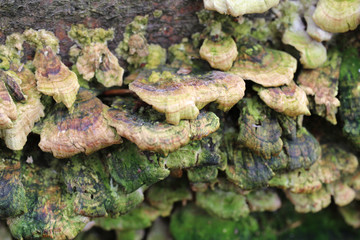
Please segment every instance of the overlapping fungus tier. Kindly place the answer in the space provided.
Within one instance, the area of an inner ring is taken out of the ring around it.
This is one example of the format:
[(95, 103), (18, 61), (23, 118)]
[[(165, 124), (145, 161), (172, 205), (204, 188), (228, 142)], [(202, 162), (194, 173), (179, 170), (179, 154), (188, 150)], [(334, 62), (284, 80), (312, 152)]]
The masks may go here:
[(218, 117), (214, 113), (208, 112), (201, 112), (195, 120), (181, 120), (177, 126), (166, 123), (166, 122), (162, 114), (158, 113), (149, 106), (144, 106), (142, 110), (136, 110), (136, 100), (132, 99), (118, 99), (107, 112), (107, 117), (109, 121), (109, 125), (114, 127), (119, 135), (124, 137), (135, 143), (141, 150), (146, 150), (159, 152), (166, 155), (170, 152), (172, 152), (185, 145), (191, 140), (198, 140), (217, 130), (220, 125)]
[(304, 68), (314, 69), (321, 66), (327, 59), (327, 51), (325, 47), (322, 43), (316, 41), (311, 38), (305, 30), (305, 26), (299, 14), (294, 16), (290, 27), (286, 29), (283, 35), (282, 40), (283, 44), (288, 44), (296, 48), (300, 53), (300, 61)]
[(241, 16), (245, 14), (258, 13), (262, 13), (279, 4), (279, 0), (243, 0), (239, 1), (225, 0), (204, 0), (204, 5), (205, 9), (210, 10), (215, 10), (220, 13), (223, 14), (230, 14), (235, 17)]
[(313, 17), (314, 22), (321, 28), (326, 31), (336, 33), (342, 32), (346, 32), (350, 30), (354, 30), (360, 23), (360, 1), (356, 0), (344, 0), (340, 1), (334, 0), (319, 0), (316, 7)]
[(293, 80), (294, 74), (297, 68), (297, 60), (288, 53), (264, 47), (260, 45), (253, 45), (248, 44), (241, 46), (238, 57), (235, 61), (233, 66), (229, 71), (240, 76), (246, 80), (250, 80), (261, 85), (265, 87), (275, 87), (289, 84)]
[(258, 94), (263, 101), (271, 108), (278, 112), (282, 113), (291, 117), (295, 117), (301, 115), (310, 115), (310, 112), (307, 106), (309, 103), (306, 94), (303, 89), (297, 86), (292, 80), (287, 86), (285, 86), (274, 88), (259, 88)]
[(160, 69), (159, 70), (150, 72), (150, 71), (139, 73), (135, 80), (129, 84), (129, 88), (137, 94), (142, 100), (151, 105), (158, 111), (165, 113), (167, 122), (178, 126), (181, 119), (196, 119), (199, 114), (199, 110), (209, 103), (214, 101), (218, 104), (218, 108), (222, 110), (227, 111), (243, 97), (245, 89), (245, 84), (242, 78), (233, 74), (216, 71), (207, 72), (202, 75), (198, 74), (182, 75), (177, 74), (175, 70), (164, 71)]
[(39, 145), (42, 150), (46, 152), (52, 152), (55, 157), (60, 158), (67, 158), (81, 152), (88, 154), (111, 145), (121, 143), (121, 138), (116, 134), (115, 130), (110, 127), (104, 116), (108, 107), (105, 105), (88, 90), (80, 89), (76, 102), (70, 112), (65, 108), (63, 106), (59, 105), (48, 115), (44, 122), (40, 135), (41, 139)]
[(124, 71), (120, 66), (117, 59), (114, 54), (111, 53), (106, 44), (102, 43), (93, 43), (90, 45), (84, 46), (82, 50), (81, 55), (76, 62), (76, 66), (79, 72), (85, 78), (83, 79), (89, 80), (96, 76), (97, 81), (103, 84), (105, 87), (120, 86), (122, 85), (122, 79)]
[(266, 160), (260, 156), (256, 155), (250, 150), (246, 148), (239, 149), (235, 149), (233, 153), (233, 159), (230, 160), (226, 169), (226, 175), (229, 180), (242, 188), (242, 189), (249, 190), (267, 186), (269, 181), (275, 174), (270, 167)]
[[(17, 115), (17, 111), (16, 106), (6, 87), (5, 83), (1, 79), (0, 84), (0, 100), (1, 98), (0, 105), (0, 129), (5, 129), (13, 127), (13, 123), (12, 121), (16, 119)], [(5, 75), (1, 74), (1, 78)]]
[(45, 48), (38, 50), (35, 55), (33, 63), (36, 68), (35, 76), (37, 81), (37, 89), (41, 92), (46, 95), (52, 96), (56, 102), (63, 102), (67, 108), (71, 107), (75, 101), (77, 92), (78, 92), (80, 86), (76, 74), (68, 69), (59, 59), (51, 48), (52, 47), (45, 47)]
[(303, 70), (300, 74), (297, 81), (302, 89), (307, 93), (305, 94), (314, 96), (315, 103), (316, 105), (314, 111), (319, 115), (326, 118), (330, 122), (335, 125), (337, 124), (336, 115), (337, 109), (340, 105), (340, 101), (335, 97), (338, 93), (338, 85), (341, 59), (338, 53), (332, 53), (332, 55), (329, 54), (328, 61), (321, 67), (316, 69), (310, 70)]
[(271, 114), (270, 110), (265, 105), (261, 103), (259, 99), (254, 97), (245, 99), (243, 101), (239, 102), (238, 106), (241, 112), (238, 121), (240, 129), (238, 139), (242, 145), (252, 150), (256, 154), (261, 156), (266, 159), (269, 159), (273, 156), (277, 156), (281, 152), (283, 145), (281, 138), (282, 130), (276, 118)]
[(144, 197), (142, 191), (137, 191), (131, 194), (124, 194), (121, 188), (113, 187), (113, 185), (109, 184), (112, 181), (108, 169), (102, 160), (99, 154), (95, 153), (90, 156), (80, 155), (71, 158), (65, 166), (63, 166), (62, 175), (64, 179), (64, 183), (67, 187), (67, 192), (73, 196), (74, 212), (79, 215), (91, 217), (118, 216), (126, 213), (130, 210), (134, 208), (143, 201)]
[(282, 138), (285, 152), (289, 159), (288, 169), (292, 170), (302, 168), (308, 168), (317, 161), (320, 157), (321, 153), (321, 149), (318, 141), (304, 128), (301, 128), (296, 131), (296, 138)]
[(117, 59), (114, 54), (111, 53), (107, 46), (107, 41), (114, 39), (114, 33), (113, 29), (106, 30), (101, 28), (89, 29), (82, 24), (78, 25), (73, 25), (68, 33), (69, 37), (78, 43), (82, 48), (80, 54), (77, 59), (76, 68), (86, 81), (90, 81), (95, 75), (98, 82), (102, 83), (105, 87), (118, 86), (122, 86), (122, 79), (124, 71), (120, 66)]
[(61, 181), (59, 177), (59, 172), (54, 168), (47, 168), (43, 169), (36, 165), (31, 166), (27, 165), (22, 168), (22, 182), (26, 191), (26, 197), (21, 199), (27, 204), (28, 211), (22, 215), (9, 217), (7, 223), (13, 236), (18, 239), (44, 238), (59, 239), (73, 239), (85, 226), (90, 219), (86, 217), (77, 215), (74, 212), (73, 200), (70, 195), (63, 190)]
[(12, 75), (20, 79), (21, 83), (21, 89), (26, 95), (26, 101), (18, 102), (16, 103), (17, 113), (17, 119), (13, 123), (13, 127), (8, 129), (4, 129), (0, 131), (0, 135), (4, 140), (8, 148), (14, 150), (21, 150), (27, 141), (27, 137), (36, 122), (40, 120), (40, 118), (44, 116), (44, 107), (40, 100), (41, 94), (36, 90), (36, 86), (35, 75), (31, 71), (25, 67), (22, 67), (17, 64), (12, 63), (9, 68), (13, 71)]

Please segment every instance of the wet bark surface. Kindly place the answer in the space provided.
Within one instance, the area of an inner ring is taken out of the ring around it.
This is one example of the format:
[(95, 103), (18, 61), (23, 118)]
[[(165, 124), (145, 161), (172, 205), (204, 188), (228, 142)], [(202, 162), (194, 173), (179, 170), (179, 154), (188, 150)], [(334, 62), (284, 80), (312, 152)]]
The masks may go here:
[[(123, 37), (123, 33), (127, 24), (128, 24), (138, 15), (149, 15), (148, 34), (147, 38), (149, 43), (158, 43), (163, 47), (167, 47), (174, 43), (180, 42), (183, 37), (190, 37), (192, 33), (202, 30), (202, 27), (197, 20), (196, 12), (203, 8), (202, 0), (155, 0), (151, 1), (145, 0), (0, 0), (0, 43), (4, 43), (6, 36), (15, 32), (22, 32), (27, 28), (51, 30), (60, 40), (60, 54), (66, 64), (68, 50), (75, 43), (67, 37), (67, 32), (72, 24), (82, 23), (89, 27), (115, 28), (115, 39), (109, 43), (110, 50), (114, 50)], [(157, 18), (153, 14), (155, 10), (162, 10), (162, 15)]]

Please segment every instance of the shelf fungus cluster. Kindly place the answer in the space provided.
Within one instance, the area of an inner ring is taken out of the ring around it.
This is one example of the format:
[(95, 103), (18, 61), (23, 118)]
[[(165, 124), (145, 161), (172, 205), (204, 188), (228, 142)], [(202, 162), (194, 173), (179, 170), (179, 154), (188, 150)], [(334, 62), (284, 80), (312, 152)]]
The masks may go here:
[[(69, 26), (68, 36), (75, 43), (68, 53), (73, 67), (64, 64), (58, 54), (61, 43), (51, 31), (30, 29), (10, 35), (0, 47), (0, 139), (0, 220), (5, 220), (13, 237), (20, 239), (48, 238), (55, 239), (74, 239), (82, 230), (96, 226), (115, 231), (119, 239), (149, 239), (159, 233), (179, 239), (247, 239), (268, 227), (262, 225), (268, 217), (254, 212), (281, 211), (289, 205), (299, 213), (317, 212), (329, 206), (333, 199), (347, 223), (359, 228), (360, 173), (358, 162), (360, 146), (360, 56), (359, 33), (333, 34), (355, 29), (360, 22), (359, 1), (241, 0), (203, 0), (205, 9), (197, 13), (203, 30), (166, 49), (147, 40), (147, 24), (153, 17), (137, 16), (126, 28), (114, 55), (106, 43), (116, 39), (114, 29), (88, 28), (81, 24)], [(128, 62), (126, 70), (119, 65), (119, 58)], [(207, 226), (211, 222), (216, 223), (210, 231)], [(155, 18), (161, 15), (160, 11), (153, 14)], [(170, 226), (164, 219), (170, 217)]]

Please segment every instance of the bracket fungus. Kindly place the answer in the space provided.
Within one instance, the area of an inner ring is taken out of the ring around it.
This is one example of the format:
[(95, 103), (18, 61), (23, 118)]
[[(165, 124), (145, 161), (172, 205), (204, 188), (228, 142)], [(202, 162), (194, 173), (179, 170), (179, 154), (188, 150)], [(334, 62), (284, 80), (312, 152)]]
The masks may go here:
[(98, 82), (102, 83), (106, 87), (121, 86), (122, 84), (124, 69), (120, 67), (118, 60), (115, 55), (111, 53), (107, 46), (107, 41), (112, 40), (114, 36), (114, 32), (113, 29), (107, 30), (101, 28), (91, 29), (87, 29), (84, 25), (81, 24), (77, 25), (73, 25), (68, 33), (68, 35), (80, 45), (82, 49), (77, 59), (76, 68), (85, 80), (89, 81), (95, 76)]
[(132, 143), (127, 141), (122, 144), (118, 150), (113, 151), (106, 156), (107, 165), (108, 165), (110, 174), (115, 183), (126, 193), (131, 193), (135, 191), (140, 188), (140, 187), (144, 189), (161, 180), (165, 179), (171, 172), (159, 163), (159, 157), (155, 155), (152, 155), (148, 152), (143, 152)]
[(250, 212), (249, 206), (246, 201), (246, 196), (232, 192), (227, 192), (217, 189), (213, 189), (215, 190), (208, 191), (201, 193), (200, 192), (196, 193), (196, 205), (204, 209), (209, 213), (224, 219), (232, 219), (238, 221), (242, 217), (247, 216)]
[(209, 39), (205, 39), (200, 49), (200, 54), (201, 58), (207, 61), (212, 66), (210, 67), (224, 71), (229, 70), (232, 66), (234, 61), (237, 57), (238, 53), (236, 44), (232, 37), (225, 37), (219, 40), (213, 41)]
[(40, 100), (40, 93), (36, 89), (36, 84), (35, 75), (27, 68), (23, 66), (22, 67), (17, 64), (13, 63), (10, 66), (10, 70), (14, 72), (12, 73), (17, 76), (21, 82), (20, 86), (22, 91), (26, 94), (26, 100), (16, 103), (17, 113), (16, 120), (13, 121), (13, 126), (8, 129), (4, 129), (0, 130), (0, 135), (4, 140), (6, 145), (9, 149), (16, 150), (22, 150), (27, 141), (27, 136), (31, 131), (34, 126), (34, 124), (40, 120), (40, 118), (44, 116), (44, 107)]
[(310, 112), (308, 108), (309, 103), (305, 92), (303, 89), (296, 85), (294, 81), (291, 81), (288, 85), (280, 87), (272, 88), (267, 88), (257, 87), (256, 89), (260, 98), (266, 103), (266, 105), (278, 112), (282, 113), (291, 117), (296, 117), (300, 115), (310, 115)]
[(218, 108), (222, 110), (227, 111), (243, 97), (245, 88), (245, 84), (242, 78), (230, 73), (226, 73), (217, 71), (213, 71), (202, 74), (179, 75), (171, 70), (159, 70), (155, 71), (148, 71), (139, 73), (134, 81), (129, 84), (129, 89), (133, 91), (145, 102), (153, 106), (157, 111), (165, 113), (167, 122), (178, 126), (181, 119), (196, 119), (199, 114), (199, 110), (209, 103), (214, 101), (219, 104)]
[(240, 128), (238, 139), (241, 144), (250, 149), (256, 154), (261, 156), (266, 159), (269, 159), (273, 156), (277, 156), (281, 152), (283, 145), (281, 138), (282, 130), (277, 120), (271, 113), (269, 109), (256, 98), (247, 98), (238, 103), (238, 107), (241, 113), (238, 121)]
[(326, 31), (336, 33), (342, 32), (346, 32), (350, 30), (354, 30), (360, 23), (360, 1), (356, 0), (319, 0), (316, 7), (315, 11), (312, 17), (315, 23), (321, 28)]
[(37, 81), (37, 90), (46, 95), (52, 96), (56, 102), (63, 102), (67, 108), (71, 108), (71, 107), (75, 101), (78, 91), (80, 87), (76, 74), (68, 69), (60, 60), (55, 54), (53, 50), (49, 47), (46, 47), (40, 50), (37, 50), (33, 63), (36, 68), (35, 76)]
[(279, 0), (204, 0), (204, 5), (205, 9), (211, 10), (215, 10), (220, 13), (223, 14), (230, 14), (235, 17), (237, 17), (245, 14), (256, 13), (262, 13), (279, 4)]
[(63, 169), (62, 173), (67, 190), (74, 198), (74, 212), (79, 215), (90, 217), (101, 217), (109, 215), (113, 217), (125, 214), (134, 208), (142, 202), (144, 198), (142, 191), (135, 191), (128, 194), (122, 191), (112, 179), (108, 171), (103, 171), (106, 169), (105, 165), (101, 160), (98, 154), (95, 153), (90, 156), (79, 155), (70, 159)]
[(233, 155), (233, 159), (229, 159), (228, 165), (226, 169), (226, 175), (229, 180), (237, 185), (242, 189), (249, 190), (268, 186), (268, 182), (275, 174), (268, 164), (267, 165), (267, 160), (253, 153), (249, 149), (243, 148), (234, 150)]
[(80, 87), (76, 74), (68, 69), (61, 61), (59, 57), (55, 54), (59, 51), (59, 41), (52, 32), (42, 30), (36, 31), (32, 29), (24, 31), (23, 35), (26, 40), (36, 46), (36, 52), (33, 63), (36, 69), (35, 75), (37, 82), (37, 90), (46, 95), (53, 96), (55, 101), (64, 103), (67, 108), (71, 108), (76, 98), (77, 93)]
[(170, 152), (172, 152), (185, 145), (191, 140), (198, 140), (217, 130), (220, 125), (218, 117), (213, 112), (202, 112), (193, 120), (181, 120), (177, 126), (166, 123), (164, 117), (149, 106), (142, 107), (141, 109), (136, 110), (136, 101), (133, 99), (118, 99), (107, 112), (106, 116), (109, 121), (109, 125), (115, 128), (120, 136), (124, 137), (135, 143), (141, 150), (155, 151), (166, 155)]
[(287, 168), (291, 170), (302, 168), (308, 169), (308, 168), (321, 158), (321, 148), (319, 142), (303, 127), (299, 127), (296, 132), (296, 136), (293, 138), (282, 138), (283, 140), (284, 150), (287, 156), (288, 160), (288, 164)]
[(244, 44), (246, 45), (240, 46), (239, 55), (235, 61), (234, 65), (229, 71), (240, 76), (246, 80), (250, 80), (261, 85), (265, 87), (275, 87), (288, 84), (292, 81), (295, 72), (297, 68), (297, 63), (296, 59), (286, 52), (275, 50), (261, 46), (259, 44), (251, 46)]
[(23, 177), (22, 182), (26, 191), (26, 198), (24, 199), (27, 205), (28, 211), (22, 215), (9, 217), (7, 223), (13, 236), (18, 239), (46, 238), (59, 239), (70, 239), (75, 238), (78, 233), (83, 229), (90, 219), (87, 217), (76, 215), (73, 210), (73, 203), (70, 195), (63, 190), (59, 176), (59, 172), (54, 168), (48, 168), (42, 169), (38, 166), (28, 165), (23, 168), (22, 173)]
[(297, 15), (294, 19), (290, 27), (286, 29), (283, 35), (282, 40), (283, 44), (288, 44), (296, 48), (300, 53), (300, 61), (304, 68), (308, 68), (313, 69), (318, 67), (322, 65), (326, 61), (327, 57), (327, 51), (324, 45), (312, 39), (304, 29), (305, 27), (299, 15)]
[(305, 11), (304, 17), (306, 21), (307, 26), (306, 27), (306, 31), (309, 35), (313, 39), (319, 42), (325, 41), (329, 41), (332, 38), (333, 34), (326, 31), (325, 31), (316, 25), (312, 17), (313, 14), (315, 10), (315, 8), (314, 6), (310, 6), (306, 12)]
[(40, 134), (41, 139), (39, 145), (42, 150), (46, 152), (52, 152), (56, 158), (66, 158), (82, 152), (90, 154), (98, 150), (114, 144), (118, 144), (122, 142), (121, 138), (116, 133), (115, 129), (109, 126), (108, 121), (105, 117), (108, 107), (105, 105), (89, 91), (84, 89), (80, 89), (77, 99), (70, 112), (65, 108), (58, 104), (47, 116), (44, 121)]
[(338, 53), (334, 52), (328, 56), (328, 61), (322, 66), (316, 69), (308, 70), (302, 70), (297, 80), (300, 86), (306, 93), (308, 95), (314, 96), (315, 105), (314, 107), (315, 112), (319, 115), (326, 118), (330, 122), (335, 125), (337, 124), (336, 116), (337, 109), (340, 105), (340, 101), (335, 97), (338, 93), (338, 87), (340, 68), (341, 59)]
[(299, 194), (293, 193), (289, 191), (286, 191), (286, 195), (290, 201), (294, 204), (295, 208), (296, 211), (302, 213), (314, 212), (318, 212), (322, 209), (325, 208), (330, 205), (331, 201), (331, 194), (326, 191), (326, 189), (321, 188), (320, 190), (313, 192), (315, 193), (303, 194)]
[[(6, 87), (5, 83), (1, 78), (0, 85), (0, 100), (1, 98), (0, 105), (0, 129), (5, 129), (12, 128), (13, 126), (13, 121), (16, 120), (17, 116), (17, 112), (16, 105), (13, 100)], [(1, 75), (0, 77), (2, 78), (6, 77), (1, 69)]]

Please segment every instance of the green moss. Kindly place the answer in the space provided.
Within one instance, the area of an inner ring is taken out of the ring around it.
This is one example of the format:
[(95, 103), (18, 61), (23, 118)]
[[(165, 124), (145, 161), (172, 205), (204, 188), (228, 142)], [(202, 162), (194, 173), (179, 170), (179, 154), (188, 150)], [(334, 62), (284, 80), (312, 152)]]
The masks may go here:
[[(255, 219), (249, 216), (240, 219), (239, 221), (227, 220), (211, 216), (204, 211), (190, 204), (185, 207), (178, 210), (171, 215), (170, 230), (176, 240), (196, 240), (200, 239), (207, 240), (223, 239), (221, 240), (250, 239), (257, 239), (256, 235), (259, 233), (259, 226)], [(263, 237), (258, 239), (264, 239)]]
[(223, 219), (232, 219), (238, 221), (243, 217), (247, 216), (249, 214), (250, 210), (246, 202), (246, 197), (238, 193), (232, 192), (227, 192), (220, 190), (209, 190), (205, 192), (200, 192), (196, 193), (196, 204), (200, 207), (204, 209), (209, 213)]
[(144, 66), (149, 69), (154, 69), (161, 65), (164, 65), (166, 61), (166, 49), (162, 48), (160, 45), (156, 44), (150, 44), (148, 47), (149, 54), (148, 55), (146, 59), (147, 64)]
[(95, 220), (97, 226), (99, 226), (106, 230), (113, 230), (113, 229), (122, 231), (133, 230), (143, 229), (151, 226), (152, 222), (159, 216), (161, 212), (152, 207), (145, 205), (141, 205), (127, 214), (116, 218), (100, 218)]
[(156, 18), (160, 18), (161, 17), (163, 13), (162, 10), (157, 10), (159, 9), (155, 10), (153, 13), (153, 16)]
[(38, 49), (42, 49), (46, 47), (51, 47), (51, 48), (56, 54), (59, 50), (59, 41), (53, 33), (49, 31), (47, 31), (43, 29), (37, 31), (32, 29), (27, 29), (29, 30), (24, 31), (23, 35), (26, 41), (29, 42), (34, 45)]
[(185, 181), (181, 181), (181, 180), (170, 177), (150, 187), (147, 192), (147, 199), (150, 204), (156, 208), (163, 211), (163, 216), (169, 216), (172, 209), (174, 203), (178, 201), (191, 200), (192, 197), (191, 192), (187, 185)]
[(94, 42), (106, 43), (108, 41), (112, 40), (114, 37), (114, 30), (112, 29), (106, 30), (102, 28), (98, 28), (92, 29), (86, 28), (83, 24), (79, 24), (77, 25), (72, 25), (70, 30), (68, 33), (69, 37), (71, 38), (75, 41), (80, 45), (82, 46), (89, 45)]
[(137, 148), (135, 144), (128, 142), (124, 142), (121, 146), (119, 150), (112, 151), (107, 158), (107, 162), (109, 167), (110, 173), (115, 182), (127, 193), (130, 193), (143, 186), (150, 186), (155, 183), (165, 178), (169, 175), (170, 171), (160, 166), (157, 159), (156, 155), (151, 156), (150, 154), (148, 155)]
[(339, 86), (339, 98), (341, 105), (339, 112), (342, 119), (344, 123), (343, 130), (344, 134), (347, 136), (357, 149), (360, 149), (360, 85), (359, 83), (360, 75), (359, 71), (360, 67), (360, 58), (358, 53), (358, 49), (353, 47), (349, 47), (343, 52), (342, 61), (340, 69)]

